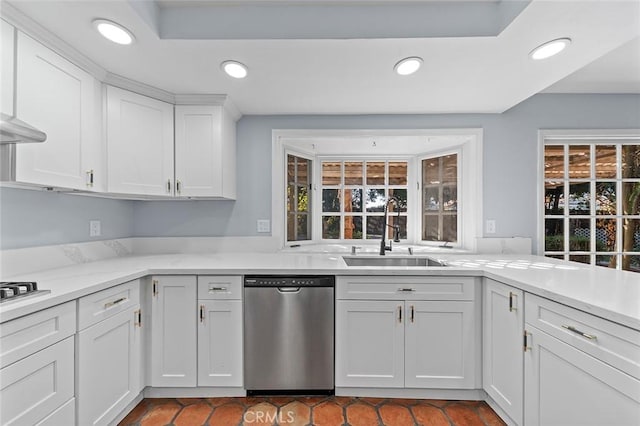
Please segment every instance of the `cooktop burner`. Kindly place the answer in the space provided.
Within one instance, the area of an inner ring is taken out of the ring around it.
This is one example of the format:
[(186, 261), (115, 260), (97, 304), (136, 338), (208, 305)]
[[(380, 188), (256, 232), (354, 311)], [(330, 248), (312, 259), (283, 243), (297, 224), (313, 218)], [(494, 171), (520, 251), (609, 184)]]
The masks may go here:
[(36, 282), (0, 282), (0, 304), (14, 300), (22, 300), (26, 297), (50, 293), (50, 290), (39, 290)]

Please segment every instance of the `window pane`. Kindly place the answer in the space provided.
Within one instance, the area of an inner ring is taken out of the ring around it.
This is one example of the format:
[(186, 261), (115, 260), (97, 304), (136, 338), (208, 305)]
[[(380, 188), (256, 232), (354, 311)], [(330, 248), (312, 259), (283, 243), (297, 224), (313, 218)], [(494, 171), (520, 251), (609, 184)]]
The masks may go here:
[(636, 272), (640, 272), (640, 256), (634, 255), (623, 255), (622, 258), (622, 269), (625, 270)]
[(345, 212), (362, 212), (362, 205), (363, 207), (362, 199), (362, 195), (363, 189), (344, 189), (345, 197)]
[(367, 185), (385, 185), (385, 162), (367, 162)]
[(345, 185), (363, 185), (363, 162), (345, 162)]
[(590, 251), (591, 244), (590, 243), (590, 219), (570, 219), (569, 222), (569, 251)]
[(439, 211), (439, 187), (427, 187), (424, 192), (423, 203), (423, 211), (432, 211), (436, 212)]
[(287, 212), (291, 212), (295, 210), (296, 202), (295, 184), (288, 184), (287, 187)]
[(297, 231), (296, 240), (306, 240), (310, 239), (310, 224), (308, 220), (308, 215), (304, 214), (299, 214), (296, 219), (297, 227)]
[(596, 265), (599, 266), (612, 268), (616, 268), (617, 256), (613, 255), (596, 255)]
[(597, 182), (596, 185), (595, 205), (597, 215), (616, 215), (616, 182)]
[(290, 214), (287, 214), (287, 241), (296, 241), (296, 226), (295, 217), (296, 215), (292, 213), (288, 213)]
[(362, 216), (345, 216), (344, 221), (344, 239), (362, 239), (363, 237), (362, 220)]
[(322, 185), (341, 185), (341, 162), (322, 162)]
[(423, 215), (423, 240), (430, 241), (440, 241), (439, 228), (439, 215)]
[(545, 251), (564, 251), (564, 219), (545, 219)]
[[(402, 213), (407, 211), (407, 190), (405, 189), (391, 189), (390, 188), (389, 193), (390, 198), (391, 196), (396, 197), (399, 201), (400, 204), (399, 209)], [(393, 207), (393, 211), (399, 211), (394, 207)], [(393, 206), (390, 206), (390, 210), (391, 208)]]
[(439, 168), (440, 158), (432, 158), (430, 159), (426, 159), (422, 161), (423, 171), (423, 181), (424, 185), (434, 185), (440, 183), (439, 172)]
[(443, 157), (443, 174), (442, 172), (443, 179), (443, 183), (457, 183), (457, 154), (448, 155)]
[(447, 185), (443, 187), (443, 211), (457, 211), (457, 185)]
[(640, 178), (640, 145), (622, 145), (622, 178)]
[(367, 189), (366, 204), (366, 212), (383, 212), (386, 200), (385, 191), (384, 189)]
[(322, 239), (340, 239), (340, 216), (322, 216)]
[(298, 186), (297, 201), (297, 212), (305, 212), (309, 211), (309, 200), (310, 202), (308, 191), (306, 186)]
[(457, 215), (443, 215), (443, 236), (442, 241), (457, 242)]
[(322, 194), (322, 212), (340, 212), (340, 191), (342, 190), (336, 189), (323, 189)]
[(590, 178), (590, 147), (587, 145), (583, 146), (577, 145), (569, 146), (569, 178)]
[(623, 244), (623, 252), (640, 252), (640, 219), (629, 219), (625, 218), (623, 221), (623, 236), (622, 240)]
[(595, 166), (597, 178), (616, 178), (617, 165), (616, 154), (616, 147), (608, 145), (596, 145), (595, 149), (596, 151), (596, 162)]
[(560, 179), (564, 177), (564, 146), (552, 145), (547, 145), (544, 150), (545, 164), (544, 166), (545, 170), (545, 178), (550, 179)]
[(367, 239), (381, 239), (382, 235), (383, 217), (379, 216), (368, 216), (366, 219), (366, 225)]
[(387, 231), (387, 235), (389, 239), (393, 239), (394, 235), (394, 231), (392, 227), (399, 223), (399, 239), (407, 239), (407, 228), (406, 230), (407, 222), (407, 216), (400, 216), (400, 219), (395, 215), (388, 217), (388, 222), (389, 226)]
[(287, 155), (287, 181), (289, 182), (293, 182), (295, 178), (295, 161), (296, 157), (291, 155)]
[(612, 251), (616, 250), (616, 219), (597, 219), (596, 222), (596, 251), (603, 252)]
[(310, 160), (303, 159), (298, 157), (297, 166), (297, 181), (300, 183), (307, 183), (311, 180), (309, 178)]
[(407, 162), (389, 162), (389, 180), (388, 185), (407, 185)]
[(560, 215), (564, 214), (564, 186), (562, 182), (545, 182), (545, 215)]
[(571, 261), (588, 264), (590, 263), (590, 256), (588, 255), (571, 255), (569, 258), (570, 262)]
[(569, 208), (569, 215), (586, 215), (590, 214), (590, 183), (570, 183)]
[(623, 185), (623, 197), (622, 204), (623, 214), (628, 215), (640, 215), (640, 182), (624, 182)]

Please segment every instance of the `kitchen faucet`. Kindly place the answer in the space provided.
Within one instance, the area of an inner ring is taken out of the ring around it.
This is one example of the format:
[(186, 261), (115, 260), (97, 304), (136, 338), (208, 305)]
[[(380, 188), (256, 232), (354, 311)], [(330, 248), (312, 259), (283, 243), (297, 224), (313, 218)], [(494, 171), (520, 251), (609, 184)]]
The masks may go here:
[[(392, 244), (390, 239), (388, 247), (386, 244), (385, 237), (388, 226), (394, 229), (394, 236), (393, 241), (397, 243), (400, 242), (399, 235), (400, 229), (399, 225), (400, 213), (400, 209), (399, 200), (394, 196), (388, 198), (384, 206), (384, 215), (382, 235), (380, 249), (380, 255), (384, 256), (386, 251), (392, 251)], [(397, 219), (396, 224), (390, 226), (387, 222), (388, 218), (388, 207), (390, 203), (394, 204), (397, 210)]]

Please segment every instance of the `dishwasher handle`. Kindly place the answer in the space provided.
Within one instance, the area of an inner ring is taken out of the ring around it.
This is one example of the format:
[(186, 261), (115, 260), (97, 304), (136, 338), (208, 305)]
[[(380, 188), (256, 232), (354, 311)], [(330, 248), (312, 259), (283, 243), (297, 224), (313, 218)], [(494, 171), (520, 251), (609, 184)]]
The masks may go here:
[(301, 289), (301, 287), (277, 287), (278, 292), (281, 293), (299, 293)]

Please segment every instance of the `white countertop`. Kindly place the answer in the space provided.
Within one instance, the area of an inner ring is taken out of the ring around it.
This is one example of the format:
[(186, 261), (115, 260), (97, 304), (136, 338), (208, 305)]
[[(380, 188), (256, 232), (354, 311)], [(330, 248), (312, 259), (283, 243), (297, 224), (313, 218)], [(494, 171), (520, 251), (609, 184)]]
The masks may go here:
[(431, 256), (447, 262), (448, 267), (348, 267), (339, 254), (295, 253), (229, 253), (225, 254), (173, 254), (121, 257), (32, 273), (27, 275), (8, 277), (12, 280), (37, 281), (40, 289), (50, 289), (51, 293), (22, 300), (9, 302), (0, 305), (0, 323), (122, 283), (152, 274), (227, 275), (262, 274), (320, 274), (343, 275), (459, 275), (488, 277), (496, 280), (635, 329), (640, 331), (640, 274), (614, 270), (530, 255), (505, 255), (435, 254)]

